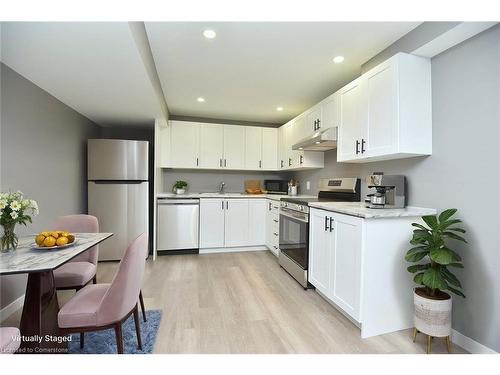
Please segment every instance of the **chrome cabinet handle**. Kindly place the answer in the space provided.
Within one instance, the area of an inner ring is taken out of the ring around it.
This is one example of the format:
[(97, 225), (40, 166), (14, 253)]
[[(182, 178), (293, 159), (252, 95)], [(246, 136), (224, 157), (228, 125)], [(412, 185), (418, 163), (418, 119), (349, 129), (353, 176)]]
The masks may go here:
[(331, 233), (334, 229), (333, 224), (334, 219), (331, 217), (329, 219), (330, 227), (329, 231), (330, 230)]
[(359, 140), (356, 140), (356, 155), (360, 154), (359, 153), (359, 147), (360, 143)]
[(279, 221), (275, 219), (272, 220), (277, 223), (279, 222)]
[(361, 152), (362, 154), (366, 151), (364, 147), (364, 146), (366, 142), (364, 139), (362, 139), (361, 144)]
[(325, 226), (324, 230), (327, 231), (329, 230), (328, 225), (328, 217), (325, 216)]

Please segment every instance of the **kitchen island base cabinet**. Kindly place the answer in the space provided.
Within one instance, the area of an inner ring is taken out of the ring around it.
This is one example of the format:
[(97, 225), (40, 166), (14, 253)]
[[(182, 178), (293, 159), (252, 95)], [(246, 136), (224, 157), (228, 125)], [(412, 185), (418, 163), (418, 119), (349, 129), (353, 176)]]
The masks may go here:
[(416, 218), (408, 217), (365, 219), (318, 209), (311, 209), (310, 217), (309, 282), (317, 288), (318, 292), (350, 319), (361, 329), (361, 337), (365, 338), (413, 327), (412, 282), (411, 277), (406, 270), (404, 255), (409, 246), (412, 230), (411, 223), (416, 221)]
[(208, 198), (206, 199), (200, 199), (200, 253), (240, 251), (247, 251), (266, 250), (265, 242), (266, 234), (265, 230), (266, 214), (266, 199), (226, 199)]

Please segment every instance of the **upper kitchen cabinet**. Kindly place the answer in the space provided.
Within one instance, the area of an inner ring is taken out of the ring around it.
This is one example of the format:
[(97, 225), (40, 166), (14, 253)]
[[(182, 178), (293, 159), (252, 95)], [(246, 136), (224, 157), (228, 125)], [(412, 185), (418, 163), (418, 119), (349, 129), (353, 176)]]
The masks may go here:
[(391, 58), (364, 74), (359, 78), (339, 90), (340, 119), (337, 160), (345, 162), (365, 162), (428, 155), (432, 154), (431, 75), (430, 59), (399, 53)]
[(198, 123), (190, 122), (170, 121), (170, 128), (171, 133), (170, 138), (170, 158), (171, 166), (174, 166), (178, 168), (199, 168), (199, 155), (200, 127)]
[(262, 169), (262, 128), (256, 127), (245, 127), (245, 165), (246, 169)]
[(267, 170), (278, 170), (278, 128), (262, 128), (262, 169)]
[(200, 124), (199, 163), (199, 167), (209, 169), (218, 169), (223, 168), (223, 160), (224, 156), (223, 152), (224, 142), (224, 126), (217, 124)]
[(246, 169), (245, 162), (245, 127), (241, 126), (232, 126), (224, 125), (224, 156), (223, 167), (227, 169), (234, 169), (241, 170)]

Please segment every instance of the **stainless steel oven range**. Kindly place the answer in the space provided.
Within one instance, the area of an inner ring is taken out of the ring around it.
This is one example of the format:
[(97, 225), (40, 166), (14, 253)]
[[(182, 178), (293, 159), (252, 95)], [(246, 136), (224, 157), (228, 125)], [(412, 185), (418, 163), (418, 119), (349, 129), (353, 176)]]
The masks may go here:
[(329, 179), (320, 179), (319, 186), (319, 193), (317, 198), (294, 198), (290, 197), (282, 198), (280, 204), (280, 221), (279, 244), (280, 251), (279, 258), (279, 264), (306, 289), (312, 287), (308, 282), (308, 278), (307, 274), (308, 268), (309, 244), (309, 203), (321, 201), (333, 201), (356, 202), (360, 201), (360, 178), (331, 178)]

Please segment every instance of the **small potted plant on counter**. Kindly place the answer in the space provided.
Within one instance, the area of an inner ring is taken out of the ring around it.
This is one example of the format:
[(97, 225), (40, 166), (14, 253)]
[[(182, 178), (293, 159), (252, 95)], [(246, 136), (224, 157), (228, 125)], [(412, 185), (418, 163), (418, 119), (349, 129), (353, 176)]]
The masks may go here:
[(457, 233), (465, 233), (464, 229), (458, 226), (462, 220), (452, 218), (458, 210), (454, 209), (447, 209), (438, 216), (434, 215), (421, 217), (425, 224), (411, 223), (415, 228), (410, 243), (415, 246), (406, 253), (405, 260), (416, 264), (409, 266), (406, 270), (415, 275), (413, 281), (420, 286), (414, 289), (414, 326), (413, 341), (415, 341), (418, 331), (427, 335), (427, 354), (431, 351), (432, 337), (445, 337), (449, 353), (452, 345), (450, 341), (452, 300), (448, 291), (465, 298), (461, 290), (462, 286), (457, 277), (451, 272), (449, 268), (463, 268), (462, 259), (447, 243), (453, 240), (468, 242)]
[(179, 195), (185, 193), (188, 185), (189, 184), (185, 181), (179, 180), (178, 182), (177, 180), (173, 187), (174, 192)]

